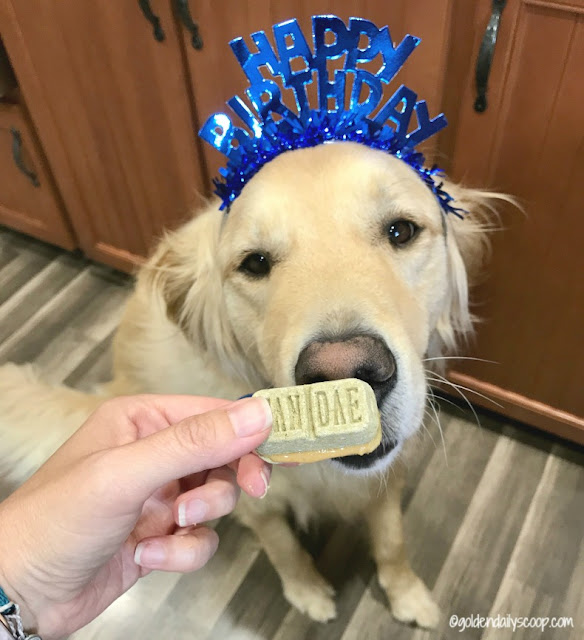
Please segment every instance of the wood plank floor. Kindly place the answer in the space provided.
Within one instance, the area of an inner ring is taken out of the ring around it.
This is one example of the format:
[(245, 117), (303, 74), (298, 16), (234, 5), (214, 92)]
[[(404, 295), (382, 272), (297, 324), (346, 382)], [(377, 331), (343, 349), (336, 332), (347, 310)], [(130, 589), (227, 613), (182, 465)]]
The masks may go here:
[[(288, 606), (275, 573), (251, 534), (228, 518), (217, 525), (221, 540), (219, 551), (207, 567), (194, 575), (154, 574), (145, 579), (92, 624), (72, 636), (72, 640), (177, 639), (353, 640), (467, 638), (488, 640), (536, 638), (566, 640), (584, 639), (584, 451), (482, 412), (479, 429), (472, 414), (442, 402), (443, 443), (435, 425), (428, 425), (429, 433), (419, 439), (417, 459), (411, 465), (404, 500), (407, 535), (412, 565), (432, 589), (443, 611), (441, 627), (432, 633), (396, 623), (389, 613), (364, 541), (349, 527), (326, 528), (308, 542), (320, 569), (337, 589), (338, 619), (326, 625), (313, 623)], [(108, 378), (110, 367), (110, 342), (132, 284), (131, 279), (110, 269), (0, 228), (0, 363), (34, 361), (45, 370), (49, 379), (86, 390)], [(520, 617), (572, 616), (572, 629), (468, 629), (463, 632), (449, 626), (450, 616), (496, 615)]]

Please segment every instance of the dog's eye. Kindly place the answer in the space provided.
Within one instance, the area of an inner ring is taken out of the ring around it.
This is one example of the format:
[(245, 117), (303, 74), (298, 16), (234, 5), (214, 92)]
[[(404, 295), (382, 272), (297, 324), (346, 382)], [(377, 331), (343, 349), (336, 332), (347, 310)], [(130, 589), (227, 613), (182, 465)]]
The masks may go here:
[(251, 253), (246, 256), (239, 266), (239, 270), (244, 273), (256, 277), (264, 277), (268, 275), (271, 269), (271, 265), (269, 257), (267, 255), (260, 253)]
[(387, 234), (392, 245), (397, 246), (403, 246), (412, 241), (418, 233), (421, 228), (411, 221), (403, 219), (399, 219), (391, 222), (387, 227)]

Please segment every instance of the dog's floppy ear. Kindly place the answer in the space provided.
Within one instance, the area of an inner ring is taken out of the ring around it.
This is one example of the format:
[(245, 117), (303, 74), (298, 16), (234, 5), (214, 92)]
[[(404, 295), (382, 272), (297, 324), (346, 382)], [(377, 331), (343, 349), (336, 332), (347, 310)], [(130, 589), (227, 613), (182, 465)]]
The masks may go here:
[(200, 350), (211, 352), (228, 367), (233, 368), (237, 358), (238, 346), (224, 307), (221, 272), (217, 261), (218, 245), (223, 215), (216, 204), (210, 206), (176, 231), (167, 233), (160, 242), (151, 258), (142, 269), (139, 277), (140, 285), (147, 287), (151, 295), (162, 305), (167, 316)]
[(446, 304), (437, 325), (437, 331), (440, 344), (435, 346), (435, 352), (452, 351), (460, 340), (464, 340), (472, 331), (473, 323), (473, 316), (469, 308), (469, 288), (477, 282), (490, 252), (489, 232), (498, 227), (497, 204), (503, 201), (515, 204), (512, 198), (504, 194), (482, 190), (465, 188), (448, 182), (443, 188), (455, 199), (456, 206), (465, 210), (464, 220), (459, 218), (451, 213), (446, 215), (446, 242), (449, 266), (449, 284)]

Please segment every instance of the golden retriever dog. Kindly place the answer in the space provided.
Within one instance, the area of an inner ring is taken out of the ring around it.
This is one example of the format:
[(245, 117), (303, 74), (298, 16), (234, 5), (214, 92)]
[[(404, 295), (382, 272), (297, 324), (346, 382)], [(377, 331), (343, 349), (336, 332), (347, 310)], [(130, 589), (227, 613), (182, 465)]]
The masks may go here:
[(39, 466), (106, 396), (136, 393), (169, 393), (210, 395), (233, 399), (261, 388), (351, 377), (364, 378), (374, 389), (382, 421), (382, 442), (374, 452), (289, 468), (275, 467), (268, 495), (261, 501), (242, 496), (235, 513), (239, 520), (255, 532), (279, 575), (287, 601), (315, 620), (326, 621), (335, 617), (334, 593), (296, 537), (285, 515), (291, 510), (300, 527), (315, 519), (332, 516), (367, 527), (379, 577), (396, 619), (426, 627), (436, 626), (440, 614), (427, 588), (410, 568), (404, 544), (400, 506), (403, 473), (398, 458), (408, 440), (421, 427), (427, 400), (426, 358), (440, 356), (472, 330), (468, 299), (469, 282), (482, 263), (491, 204), (499, 195), (447, 185), (459, 206), (470, 212), (464, 220), (444, 214), (435, 196), (410, 166), (390, 155), (353, 142), (338, 142), (283, 153), (260, 170), (245, 187), (226, 215), (214, 202), (177, 231), (167, 234), (141, 272), (115, 339), (113, 380), (93, 395), (44, 384), (30, 368), (7, 365), (0, 369), (0, 472), (17, 481)]

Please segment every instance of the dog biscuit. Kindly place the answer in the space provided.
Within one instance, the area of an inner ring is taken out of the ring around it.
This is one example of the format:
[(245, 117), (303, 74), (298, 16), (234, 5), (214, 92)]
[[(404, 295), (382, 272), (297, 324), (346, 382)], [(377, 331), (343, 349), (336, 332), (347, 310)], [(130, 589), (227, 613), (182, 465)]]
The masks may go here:
[(312, 462), (334, 457), (368, 453), (377, 448), (381, 440), (381, 424), (375, 396), (371, 387), (360, 379), (343, 379), (298, 386), (260, 390), (252, 395), (267, 398), (272, 411), (273, 424), (270, 436), (256, 451), (261, 458), (272, 463), (295, 462), (301, 463)]

